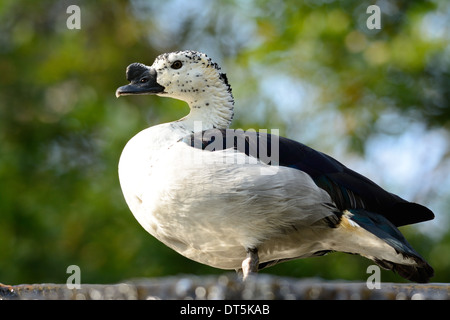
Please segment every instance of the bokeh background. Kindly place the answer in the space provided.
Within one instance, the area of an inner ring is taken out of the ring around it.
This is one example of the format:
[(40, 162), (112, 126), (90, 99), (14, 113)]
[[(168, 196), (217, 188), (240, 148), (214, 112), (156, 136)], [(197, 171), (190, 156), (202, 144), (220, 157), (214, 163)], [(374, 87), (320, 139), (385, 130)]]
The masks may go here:
[[(81, 267), (81, 283), (111, 283), (139, 277), (154, 277), (184, 273), (215, 274), (224, 272), (185, 259), (147, 234), (130, 213), (122, 196), (117, 175), (117, 166), (121, 150), (132, 136), (146, 127), (180, 118), (189, 112), (187, 106), (179, 101), (150, 96), (137, 96), (115, 99), (116, 87), (126, 84), (125, 67), (133, 62), (151, 63), (158, 54), (183, 49), (204, 51), (227, 72), (236, 101), (236, 115), (232, 128), (279, 129), (281, 134), (300, 141), (329, 154), (393, 192), (409, 200), (422, 203), (436, 212), (435, 221), (400, 228), (411, 243), (436, 269), (435, 282), (450, 282), (450, 104), (450, 2), (443, 0), (417, 1), (335, 1), (331, 0), (285, 1), (254, 0), (216, 1), (203, 0), (55, 1), (1, 0), (0, 5), (0, 282), (8, 284), (53, 282), (65, 284), (69, 264)], [(370, 261), (358, 256), (334, 253), (327, 256), (289, 262), (264, 270), (268, 273), (299, 277), (314, 277), (366, 281)], [(366, 8), (373, 3), (381, 8), (381, 30), (368, 30)], [(81, 10), (81, 29), (69, 30), (66, 25), (68, 5), (78, 5)], [(383, 271), (381, 281), (404, 281), (391, 272)]]

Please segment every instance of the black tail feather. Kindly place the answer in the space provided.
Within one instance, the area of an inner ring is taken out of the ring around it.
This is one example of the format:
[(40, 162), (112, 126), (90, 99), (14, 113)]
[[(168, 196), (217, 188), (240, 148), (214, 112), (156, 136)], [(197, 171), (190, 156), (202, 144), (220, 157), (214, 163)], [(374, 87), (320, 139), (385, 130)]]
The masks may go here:
[(420, 283), (427, 283), (434, 275), (434, 271), (432, 267), (428, 263), (423, 260), (417, 261), (419, 263), (416, 265), (405, 265), (393, 263), (389, 261), (383, 260), (377, 260), (373, 260), (380, 266), (385, 269), (391, 270), (395, 272), (404, 278), (410, 281)]
[[(362, 227), (388, 244), (399, 254), (411, 261), (407, 264), (402, 264), (373, 257), (372, 259), (379, 265), (384, 268), (395, 272), (404, 278), (411, 281), (421, 283), (429, 282), (429, 280), (434, 274), (434, 270), (412, 247), (396, 227), (384, 217), (362, 209), (353, 209), (349, 211), (352, 213), (351, 219), (356, 222)], [(411, 264), (412, 259), (416, 264)]]

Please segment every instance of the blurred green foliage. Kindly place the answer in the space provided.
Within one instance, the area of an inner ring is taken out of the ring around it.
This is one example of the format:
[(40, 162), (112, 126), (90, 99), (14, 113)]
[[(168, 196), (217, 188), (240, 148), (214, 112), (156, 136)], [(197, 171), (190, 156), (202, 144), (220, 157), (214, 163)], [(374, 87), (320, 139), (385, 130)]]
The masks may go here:
[[(185, 259), (155, 240), (141, 228), (128, 209), (122, 196), (117, 175), (117, 165), (122, 148), (133, 135), (147, 126), (178, 119), (187, 113), (187, 107), (179, 101), (145, 96), (116, 99), (114, 94), (117, 87), (126, 83), (125, 67), (132, 62), (151, 63), (158, 54), (175, 50), (190, 49), (205, 51), (228, 73), (236, 100), (235, 128), (279, 128), (282, 134), (301, 140), (301, 132), (309, 133), (303, 142), (323, 148), (331, 154), (336, 141), (345, 141), (344, 148), (347, 153), (364, 155), (367, 140), (379, 133), (394, 135), (404, 132), (412, 121), (422, 123), (430, 130), (437, 129), (447, 141), (447, 148), (435, 169), (441, 177), (448, 176), (448, 134), (450, 129), (449, 82), (450, 60), (449, 25), (450, 5), (444, 1), (378, 1), (382, 11), (382, 30), (368, 30), (366, 25), (368, 1), (178, 1), (42, 1), (9, 0), (0, 4), (0, 282), (11, 284), (50, 282), (64, 283), (67, 277), (66, 268), (73, 263), (81, 267), (81, 282), (99, 283), (114, 282), (135, 277), (150, 277), (181, 273), (207, 274), (224, 272)], [(336, 253), (323, 257), (285, 263), (263, 271), (292, 276), (366, 280), (366, 267), (372, 262), (359, 257)], [(412, 244), (436, 269), (435, 281), (450, 281), (450, 235), (446, 218), (444, 232), (435, 238), (412, 227), (402, 228)], [(428, 194), (437, 208), (446, 209), (435, 214), (446, 216), (450, 205), (450, 194), (435, 185)], [(72, 4), (81, 7), (81, 30), (68, 30), (66, 8)], [(392, 126), (379, 125), (382, 115), (395, 113), (403, 121)], [(338, 116), (343, 121), (339, 132), (330, 132), (328, 121)], [(382, 281), (401, 281), (400, 277), (388, 272), (382, 274)], [(297, 86), (305, 92), (300, 97), (291, 88)], [(314, 100), (307, 100), (307, 93), (314, 93)], [(301, 104), (296, 98), (306, 98)]]

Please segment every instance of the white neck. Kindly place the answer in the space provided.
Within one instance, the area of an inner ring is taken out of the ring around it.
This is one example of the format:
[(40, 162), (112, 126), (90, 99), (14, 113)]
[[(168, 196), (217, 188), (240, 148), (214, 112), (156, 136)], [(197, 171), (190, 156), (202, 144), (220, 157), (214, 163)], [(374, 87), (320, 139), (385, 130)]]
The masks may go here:
[(178, 121), (181, 122), (191, 131), (195, 131), (194, 128), (194, 122), (197, 123), (195, 129), (199, 128), (198, 127), (198, 122), (201, 122), (202, 130), (213, 129), (211, 128), (224, 129), (229, 127), (232, 121), (234, 113), (234, 103), (231, 94), (226, 97), (213, 97), (203, 101), (199, 100), (189, 103), (190, 111), (187, 116)]
[[(227, 129), (231, 123), (234, 115), (234, 99), (232, 95), (231, 89), (226, 80), (226, 76), (215, 73), (215, 76), (209, 78), (208, 85), (201, 87), (197, 90), (187, 93), (185, 92), (183, 97), (171, 95), (175, 98), (181, 99), (187, 102), (190, 108), (190, 113), (185, 117), (176, 122), (185, 127), (189, 131), (194, 132), (199, 129), (199, 123), (201, 123), (201, 129), (204, 130), (215, 128), (220, 129)], [(196, 125), (194, 127), (194, 121)]]

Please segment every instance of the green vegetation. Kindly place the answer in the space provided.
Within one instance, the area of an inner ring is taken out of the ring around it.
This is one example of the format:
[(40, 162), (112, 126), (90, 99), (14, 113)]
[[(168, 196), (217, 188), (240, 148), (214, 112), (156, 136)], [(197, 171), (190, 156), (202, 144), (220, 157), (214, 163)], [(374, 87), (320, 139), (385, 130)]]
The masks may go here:
[[(66, 268), (74, 264), (80, 266), (82, 283), (107, 283), (138, 277), (151, 277), (182, 273), (208, 274), (224, 272), (185, 259), (147, 234), (134, 218), (123, 200), (117, 175), (117, 165), (122, 148), (134, 134), (146, 127), (180, 118), (188, 112), (182, 102), (157, 97), (139, 96), (115, 99), (115, 88), (126, 83), (125, 67), (133, 62), (151, 63), (159, 53), (185, 49), (204, 51), (223, 67), (231, 83), (236, 101), (235, 128), (279, 128), (281, 134), (308, 144), (342, 160), (394, 192), (430, 207), (437, 216), (436, 222), (424, 223), (424, 227), (409, 226), (402, 229), (409, 241), (435, 268), (437, 282), (450, 282), (450, 185), (448, 179), (450, 171), (450, 106), (449, 102), (450, 78), (450, 5), (446, 0), (423, 1), (380, 1), (381, 29), (369, 30), (366, 25), (368, 7), (373, 1), (178, 1), (72, 1), (81, 8), (81, 29), (67, 29), (67, 2), (46, 0), (37, 1), (11, 0), (0, 3), (0, 282), (10, 284), (51, 282), (64, 283), (67, 277)], [(366, 267), (372, 263), (360, 257), (336, 253), (323, 257), (284, 263), (263, 271), (291, 276), (357, 280), (367, 280)], [(419, 170), (399, 177), (382, 175), (383, 167), (373, 159), (389, 146), (395, 149), (401, 137), (414, 139), (407, 151), (415, 156), (408, 165)], [(402, 281), (399, 276), (386, 272), (382, 274), (382, 281)]]

